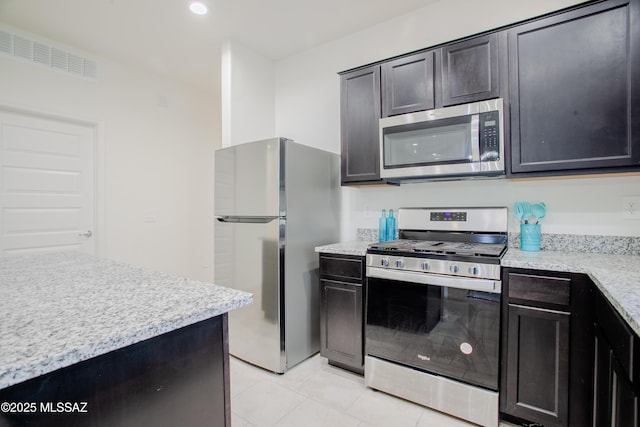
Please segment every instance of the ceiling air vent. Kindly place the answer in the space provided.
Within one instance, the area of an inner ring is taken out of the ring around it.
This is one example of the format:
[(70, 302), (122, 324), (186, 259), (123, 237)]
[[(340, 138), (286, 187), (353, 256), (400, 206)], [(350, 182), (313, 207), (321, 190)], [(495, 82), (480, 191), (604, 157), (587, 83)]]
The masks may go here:
[(55, 47), (43, 42), (30, 39), (30, 38), (0, 29), (0, 54), (6, 54), (13, 58), (23, 60), (82, 78), (97, 80), (98, 76), (98, 65), (96, 61), (86, 57), (69, 52), (62, 48)]
[(33, 61), (45, 65), (49, 65), (51, 61), (51, 48), (48, 46), (38, 42), (34, 42), (33, 49)]
[(5, 31), (0, 31), (0, 52), (6, 53), (7, 54), (11, 54), (12, 52), (12, 35), (9, 33)]
[(17, 36), (14, 35), (13, 40), (13, 52), (14, 56), (15, 56), (29, 60), (33, 60), (32, 50), (33, 42), (30, 40), (23, 37)]

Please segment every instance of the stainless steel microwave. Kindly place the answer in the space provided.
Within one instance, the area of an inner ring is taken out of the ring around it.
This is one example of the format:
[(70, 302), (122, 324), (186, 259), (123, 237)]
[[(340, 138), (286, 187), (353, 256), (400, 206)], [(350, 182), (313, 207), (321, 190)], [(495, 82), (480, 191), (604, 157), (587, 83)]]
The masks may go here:
[(489, 176), (500, 176), (505, 174), (503, 134), (503, 101), (501, 98), (383, 118), (379, 120), (380, 134), (380, 176), (389, 181), (411, 179), (452, 179), (458, 177)]

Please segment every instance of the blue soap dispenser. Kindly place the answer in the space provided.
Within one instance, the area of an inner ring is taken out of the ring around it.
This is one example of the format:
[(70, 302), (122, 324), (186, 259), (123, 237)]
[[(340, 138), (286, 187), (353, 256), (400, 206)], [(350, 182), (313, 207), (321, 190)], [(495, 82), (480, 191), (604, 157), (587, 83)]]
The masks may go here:
[(383, 209), (382, 214), (379, 220), (378, 241), (382, 242), (386, 241), (387, 235), (387, 222), (386, 211), (387, 210)]
[(396, 238), (396, 228), (397, 230), (396, 219), (393, 213), (393, 209), (390, 209), (388, 219), (387, 217), (386, 224), (386, 240), (388, 241), (397, 239)]

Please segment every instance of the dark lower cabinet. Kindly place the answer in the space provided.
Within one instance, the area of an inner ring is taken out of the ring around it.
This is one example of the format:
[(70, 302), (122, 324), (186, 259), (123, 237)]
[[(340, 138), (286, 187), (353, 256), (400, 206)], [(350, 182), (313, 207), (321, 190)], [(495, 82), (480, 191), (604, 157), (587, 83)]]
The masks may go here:
[(639, 357), (633, 352), (637, 352), (638, 338), (630, 329), (612, 306), (608, 303), (603, 295), (598, 292), (595, 308), (595, 320), (594, 403), (594, 427), (638, 427), (640, 415), (639, 411), (640, 385), (637, 380), (638, 376), (636, 369), (640, 368), (635, 360)]
[(381, 115), (380, 78), (380, 65), (376, 65), (340, 74), (341, 84), (341, 180), (342, 185), (351, 184), (380, 183), (379, 157), (379, 120)]
[(508, 336), (506, 401), (503, 411), (513, 416), (548, 426), (566, 426), (568, 421), (569, 373), (569, 313), (509, 304)]
[(513, 27), (508, 32), (510, 101), (511, 107), (511, 172), (514, 176), (538, 175), (558, 175), (640, 170), (640, 57), (640, 0), (607, 0)]
[(588, 356), (592, 351), (592, 338), (591, 318), (592, 284), (586, 276), (566, 273), (506, 268), (503, 274), (503, 321), (500, 409), (503, 418), (516, 422), (536, 423), (546, 427), (585, 427), (591, 424), (590, 404), (592, 397), (592, 362)]
[(320, 263), (321, 308), (320, 312), (321, 348), (321, 355), (329, 359), (329, 363), (360, 374), (364, 372), (364, 257), (356, 256), (320, 254)]
[(227, 313), (216, 317), (98, 356), (15, 385), (0, 391), (0, 402), (11, 402), (21, 406), (4, 408), (0, 415), (0, 427), (38, 426), (43, 427), (93, 427), (184, 426), (199, 427), (203, 426), (222, 427), (231, 425), (229, 362), (227, 328)]

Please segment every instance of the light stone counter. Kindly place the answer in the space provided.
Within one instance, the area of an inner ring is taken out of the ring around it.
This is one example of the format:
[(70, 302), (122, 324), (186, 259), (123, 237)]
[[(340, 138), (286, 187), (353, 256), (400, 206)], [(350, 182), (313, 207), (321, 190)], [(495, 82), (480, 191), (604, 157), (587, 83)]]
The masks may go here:
[(510, 248), (500, 264), (504, 267), (512, 267), (588, 274), (602, 292), (636, 333), (640, 336), (640, 256), (634, 255), (616, 255), (593, 253), (585, 253), (550, 251), (528, 252)]
[(251, 294), (215, 285), (148, 270), (122, 263), (72, 252), (14, 257), (0, 260), (0, 390), (10, 386), (75, 363), (214, 317), (253, 302)]
[(357, 240), (359, 241), (354, 241), (337, 243), (323, 246), (315, 247), (315, 252), (322, 253), (340, 254), (345, 255), (365, 256), (369, 244), (374, 243), (373, 241), (361, 241)]

